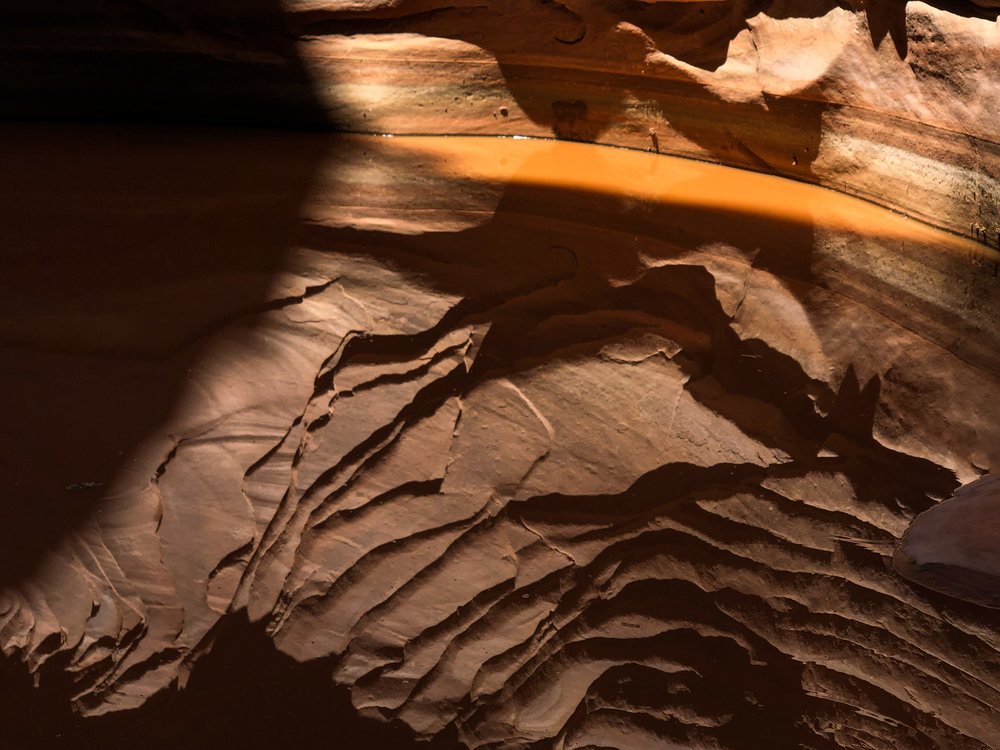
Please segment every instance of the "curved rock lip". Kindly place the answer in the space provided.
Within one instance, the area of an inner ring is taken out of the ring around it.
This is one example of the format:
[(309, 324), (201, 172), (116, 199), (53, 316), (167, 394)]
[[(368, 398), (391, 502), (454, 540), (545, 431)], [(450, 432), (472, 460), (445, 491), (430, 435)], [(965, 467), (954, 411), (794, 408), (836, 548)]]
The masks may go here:
[(908, 555), (900, 549), (893, 556), (893, 565), (899, 574), (911, 581), (936, 592), (987, 607), (1000, 609), (1000, 576), (963, 567), (932, 563), (921, 563)]
[(372, 133), (552, 136), (691, 157), (820, 184), (869, 200), (995, 247), (1000, 246), (1000, 131), (997, 121), (997, 0), (968, 3), (808, 3), (791, 14), (784, 3), (686, 2), (637, 3), (502, 1), (459, 5), (428, 0), (371, 0), (335, 3), (324, 0), (255, 1), (249, 4), (148, 2), (146, 14), (80, 1), (45, 6), (19, 0), (7, 4), (10, 31), (0, 38), (2, 117), (250, 124)]
[(919, 515), (904, 535), (902, 542), (893, 557), (893, 565), (899, 574), (917, 584), (942, 594), (992, 608), (1000, 608), (1000, 548), (997, 544), (997, 529), (1000, 522), (1000, 475), (989, 475), (960, 489), (953, 497)]

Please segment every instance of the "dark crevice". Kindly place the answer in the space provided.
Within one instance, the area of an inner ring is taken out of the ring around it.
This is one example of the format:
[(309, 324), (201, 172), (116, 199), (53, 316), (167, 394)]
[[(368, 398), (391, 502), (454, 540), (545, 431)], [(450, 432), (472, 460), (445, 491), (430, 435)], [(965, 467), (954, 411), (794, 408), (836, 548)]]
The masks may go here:
[(230, 617), (216, 635), (214, 646), (196, 665), (184, 690), (170, 689), (155, 696), (139, 709), (83, 719), (69, 710), (70, 687), (52, 674), (43, 693), (32, 689), (29, 674), (9, 661), (0, 660), (0, 715), (7, 747), (29, 750), (124, 750), (139, 747), (155, 750), (175, 750), (180, 747), (207, 750), (229, 747), (265, 750), (282, 747), (404, 750), (408, 748), (448, 750), (460, 748), (454, 738), (442, 737), (432, 744), (417, 742), (408, 728), (357, 716), (346, 689), (331, 682), (332, 661), (328, 660), (300, 664), (276, 650), (271, 640), (239, 614)]

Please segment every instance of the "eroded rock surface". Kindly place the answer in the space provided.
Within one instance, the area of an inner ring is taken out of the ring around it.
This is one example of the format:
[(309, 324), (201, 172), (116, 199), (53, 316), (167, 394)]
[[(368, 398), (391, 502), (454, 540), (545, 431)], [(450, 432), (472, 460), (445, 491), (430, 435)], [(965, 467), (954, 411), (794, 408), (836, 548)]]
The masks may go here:
[[(175, 727), (231, 690), (269, 731), (210, 729), (206, 743), (288, 744), (311, 736), (276, 729), (303, 704), (327, 705), (295, 683), (339, 685), (354, 707), (317, 723), (347, 743), (433, 738), (441, 747), (1000, 748), (1000, 637), (993, 612), (958, 600), (954, 571), (984, 568), (938, 556), (942, 519), (985, 497), (979, 488), (935, 504), (1000, 466), (998, 273), (1000, 148), (997, 11), (994, 2), (507, 0), (442, 4), (433, 0), (45, 3), (11, 0), (0, 42), (4, 118), (160, 122), (160, 126), (4, 126), (0, 290), (0, 493), (0, 685), (12, 668), (46, 700), (91, 719), (32, 728), (80, 749), (85, 727), (112, 726), (105, 739), (126, 744), (113, 717), (136, 716), (144, 746), (196, 746)], [(449, 143), (187, 128), (208, 123), (406, 134), (537, 136), (631, 147), (649, 154), (501, 141)], [(686, 156), (831, 187), (780, 192), (758, 175), (721, 173), (654, 154)], [(243, 648), (263, 665), (258, 690), (218, 676)], [(915, 226), (843, 195), (859, 195), (980, 243)], [(355, 714), (393, 723), (391, 730), (343, 729)], [(990, 555), (986, 527), (959, 553)], [(151, 738), (141, 718), (173, 729)]]
[[(918, 227), (902, 238), (872, 219), (864, 232), (822, 210), (806, 220), (649, 197), (670, 173), (689, 197), (700, 179), (724, 188), (726, 175), (658, 157), (570, 144), (314, 137), (118, 129), (7, 129), (17, 173), (4, 200), (19, 207), (12, 276), (6, 275), (3, 392), (12, 396), (4, 481), (19, 503), (43, 502), (66, 521), (11, 540), (21, 567), (7, 567), (0, 631), (5, 656), (27, 664), (42, 686), (68, 680), (75, 708), (89, 716), (144, 708), (151, 697), (181, 686), (222, 641), (229, 620), (249, 616), (285, 655), (326, 665), (361, 714), (401, 722), (417, 737), (455, 737), (466, 747), (644, 747), (989, 748), (998, 733), (1000, 639), (991, 612), (911, 587), (889, 562), (910, 521), (959, 486), (1000, 465), (995, 257), (982, 247)], [(594, 182), (578, 188), (535, 178), (556, 148)], [(86, 276), (93, 251), (122, 247), (116, 272)], [(314, 165), (295, 198), (279, 189), (302, 162)], [(89, 177), (54, 192), (53, 166)], [(632, 192), (617, 192), (601, 175), (629, 177)], [(95, 458), (122, 452), (105, 476)], [(797, 206), (824, 193), (801, 185)]]
[(253, 0), (241, 4), (163, 0), (98, 4), (72, 0), (43, 8), (28, 0), (11, 2), (0, 48), (11, 62), (0, 69), (6, 96), (0, 106), (3, 116), (109, 117), (328, 126), (353, 132), (530, 135), (600, 142), (693, 157), (816, 182), (872, 200), (995, 246), (1000, 245), (998, 91), (1000, 40), (994, 1), (738, 0), (695, 2), (644, 2), (640, 0), (498, 0), (442, 3), (429, 0)]

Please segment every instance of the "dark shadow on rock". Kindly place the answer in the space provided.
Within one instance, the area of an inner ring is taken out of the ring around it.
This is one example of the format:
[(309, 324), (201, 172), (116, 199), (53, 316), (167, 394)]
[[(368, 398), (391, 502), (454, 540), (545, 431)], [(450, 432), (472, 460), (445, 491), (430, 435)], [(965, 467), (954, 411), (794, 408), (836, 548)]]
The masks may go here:
[[(95, 512), (126, 455), (167, 415), (207, 332), (258, 308), (282, 263), (289, 235), (326, 145), (305, 137), (296, 141), (263, 132), (208, 130), (205, 125), (267, 126), (299, 129), (331, 126), (301, 65), (278, 0), (183, 2), (115, 0), (103, 3), (67, 0), (44, 4), (15, 0), (5, 6), (6, 30), (0, 44), (0, 119), (36, 123), (4, 126), (2, 204), (0, 301), (0, 359), (4, 376), (4, 426), (0, 439), (0, 589), (19, 582), (62, 538)], [(147, 130), (127, 130), (122, 122), (149, 123)], [(64, 121), (63, 127), (38, 121)]]
[[(747, 28), (747, 19), (765, 11), (769, 3), (764, 0), (747, 0), (732, 2), (706, 1), (650, 4), (636, 0), (613, 0), (609, 8), (612, 14), (642, 30), (650, 39), (658, 50), (689, 64), (705, 70), (715, 71), (725, 63), (729, 55), (729, 45), (738, 34)], [(832, 7), (834, 3), (821, 0), (826, 5)], [(810, 9), (802, 8), (802, 12), (805, 16)]]
[(906, 0), (889, 0), (883, 1), (861, 0), (867, 19), (873, 47), (877, 50), (887, 36), (891, 39), (900, 60), (906, 59), (908, 46), (906, 23)]
[(346, 688), (333, 684), (329, 659), (300, 664), (278, 651), (261, 627), (250, 624), (242, 614), (230, 617), (218, 631), (212, 650), (196, 663), (185, 689), (160, 692), (140, 708), (83, 720), (68, 709), (73, 687), (53, 676), (43, 691), (31, 691), (29, 677), (23, 668), (0, 659), (0, 724), (9, 747), (37, 750), (113, 750), (140, 747), (152, 750), (215, 750), (226, 747), (239, 747), (251, 750), (273, 748), (342, 748), (346, 750), (400, 750), (413, 749), (446, 750), (460, 747), (454, 737), (444, 736), (431, 743), (415, 741), (408, 727), (358, 717)]
[(836, 396), (831, 414), (835, 426), (844, 434), (853, 438), (865, 440), (872, 436), (881, 386), (880, 378), (875, 374), (862, 388), (852, 364), (847, 369)]
[[(512, 183), (507, 186), (491, 222), (458, 232), (394, 238), (380, 232), (304, 227), (303, 244), (320, 248), (345, 244), (422, 275), (443, 291), (463, 297), (466, 305), (452, 325), (458, 325), (463, 316), (488, 320), (490, 327), (465, 386), (532, 367), (538, 363), (591, 350), (599, 342), (645, 330), (657, 330), (664, 320), (705, 337), (710, 343), (706, 351), (688, 353), (678, 360), (690, 378), (684, 388), (698, 401), (735, 424), (748, 435), (792, 456), (800, 470), (842, 470), (860, 494), (894, 508), (899, 504), (917, 513), (955, 488), (954, 473), (927, 460), (884, 448), (872, 435), (882, 386), (877, 374), (862, 385), (852, 364), (837, 387), (810, 378), (800, 362), (755, 338), (742, 339), (733, 328), (733, 316), (724, 309), (713, 275), (693, 262), (671, 263), (639, 271), (638, 251), (653, 255), (658, 240), (666, 253), (720, 244), (740, 250), (751, 268), (769, 273), (808, 309), (816, 280), (812, 268), (816, 228), (807, 222), (696, 205), (651, 205), (623, 197)], [(507, 216), (543, 216), (555, 226), (576, 226), (588, 237), (586, 250), (552, 231), (525, 239), (510, 233)], [(774, 432), (775, 423), (761, 420), (763, 411), (740, 407), (739, 398), (777, 410), (795, 438)], [(644, 502), (640, 485), (617, 499), (623, 509)], [(727, 465), (733, 482), (744, 482), (756, 473)], [(711, 194), (691, 181), (678, 186), (678, 194)], [(821, 458), (824, 447), (838, 452), (838, 459)], [(375, 351), (380, 346), (376, 338), (366, 343)], [(583, 507), (594, 505), (577, 498)]]
[(182, 127), (39, 123), (2, 126), (5, 173), (0, 199), (7, 221), (1, 230), (0, 261), (5, 269), (0, 284), (0, 371), (5, 399), (4, 426), (0, 440), (0, 589), (18, 583), (67, 534), (97, 511), (130, 454), (170, 412), (190, 370), (204, 353), (204, 343), (216, 329), (258, 313), (285, 258), (287, 243), (325, 145), (314, 136)]
[[(329, 145), (311, 134), (278, 131), (333, 128), (301, 64), (278, 1), (56, 0), (50, 3), (13, 0), (4, 6), (5, 30), (0, 43), (0, 149), (5, 170), (0, 192), (0, 378), (3, 400), (0, 440), (0, 592), (22, 585), (79, 528), (94, 524), (117, 477), (132, 470), (127, 458), (170, 414), (213, 332), (228, 324), (252, 325), (253, 315), (268, 305), (275, 275), (285, 264), (288, 241)], [(329, 689), (312, 699), (295, 686), (302, 675), (255, 634), (238, 634), (205, 669), (184, 698), (163, 698), (147, 711), (80, 724), (69, 712), (73, 689), (58, 653), (41, 668), (36, 689), (15, 654), (0, 657), (1, 724), (10, 747), (221, 747), (240, 735), (253, 747), (261, 737), (280, 747), (282, 717), (304, 700), (304, 725), (290, 727), (291, 734), (310, 732), (325, 710)], [(324, 728), (350, 732), (343, 697)], [(265, 665), (257, 683), (247, 678), (256, 657)], [(226, 702), (235, 690), (251, 707)], [(214, 711), (231, 712), (225, 722), (213, 724)], [(50, 654), (59, 644), (45, 644), (39, 650)]]
[(13, 0), (5, 5), (6, 29), (0, 48), (0, 87), (5, 94), (0, 104), (0, 118), (23, 120), (39, 119), (231, 124), (241, 127), (259, 125), (286, 128), (327, 127), (326, 114), (318, 105), (314, 84), (304, 73), (279, 0), (249, 0), (237, 4), (228, 0), (179, 0), (109, 0), (105, 2), (62, 0), (41, 4), (25, 0)]
[[(796, 171), (805, 173), (818, 152), (823, 103), (763, 94), (763, 101), (737, 104), (723, 99), (692, 78), (663, 80), (643, 73), (647, 46), (635, 30), (642, 32), (658, 49), (706, 70), (714, 70), (727, 60), (730, 42), (748, 26), (746, 20), (762, 12), (778, 17), (819, 17), (837, 5), (831, 0), (814, 0), (803, 7), (749, 0), (745, 2), (643, 3), (636, 0), (622, 0), (603, 10), (597, 19), (583, 17), (559, 3), (530, 0), (505, 0), (484, 6), (428, 9), (425, 3), (403, 3), (372, 18), (355, 11), (298, 14), (292, 21), (298, 34), (373, 34), (414, 33), (465, 41), (486, 50), (496, 58), (506, 84), (521, 110), (535, 123), (549, 129), (556, 138), (588, 142), (600, 140), (607, 131), (623, 122), (623, 104), (630, 99), (641, 100), (648, 111), (669, 122), (670, 127), (727, 163), (742, 163), (764, 171)], [(607, 36), (609, 46), (586, 66), (575, 51), (567, 51), (567, 38), (581, 44), (599, 36)], [(569, 65), (525, 62), (527, 49), (545, 60), (572, 59)], [(783, 141), (800, 145), (795, 154), (784, 147), (768, 147)], [(626, 21), (632, 29), (616, 28), (619, 21)]]
[[(908, 55), (908, 32), (905, 0), (881, 3), (864, 0), (753, 0), (646, 3), (639, 0), (612, 0), (588, 11), (542, 0), (496, 0), (484, 5), (437, 7), (421, 0), (408, 0), (368, 15), (359, 10), (302, 12), (293, 19), (297, 33), (321, 35), (413, 33), (464, 41), (486, 50), (496, 58), (506, 85), (521, 110), (536, 124), (565, 140), (598, 141), (612, 128), (630, 125), (622, 111), (638, 102), (652, 126), (661, 121), (720, 162), (810, 180), (810, 164), (817, 158), (826, 103), (811, 96), (762, 94), (756, 101), (729, 101), (680, 70), (671, 71), (669, 81), (646, 74), (645, 58), (652, 48), (705, 71), (715, 71), (729, 59), (731, 41), (750, 27), (751, 19), (762, 14), (774, 19), (818, 19), (838, 8), (848, 8), (866, 16), (874, 50), (889, 36), (901, 60)], [(931, 5), (968, 17), (996, 18), (996, 12), (961, 0), (936, 0)], [(651, 131), (649, 149), (658, 151), (664, 136)], [(596, 39), (605, 39), (606, 49), (584, 48)], [(528, 53), (538, 62), (526, 61)]]
[[(432, 287), (467, 298), (434, 334), (473, 320), (492, 323), (468, 380), (421, 393), (421, 398), (443, 401), (485, 379), (642, 329), (654, 330), (666, 319), (710, 340), (709, 349), (685, 354), (688, 393), (756, 438), (771, 444), (751, 412), (725, 408), (705, 385), (714, 378), (731, 394), (777, 407), (812, 452), (802, 450), (790, 472), (824, 469), (844, 472), (863, 498), (921, 509), (929, 503), (924, 491), (948, 485), (948, 473), (932, 463), (879, 448), (870, 436), (879, 380), (862, 387), (852, 370), (836, 392), (812, 381), (795, 359), (734, 333), (711, 274), (691, 262), (652, 268), (632, 282), (615, 286), (609, 279), (631, 278), (637, 267), (636, 250), (654, 252), (653, 246), (636, 245), (636, 238), (662, 238), (665, 247), (693, 248), (720, 241), (742, 250), (759, 267), (791, 282), (809, 281), (814, 230), (809, 224), (690, 206), (649, 206), (623, 196), (588, 194), (510, 184), (494, 216), (484, 225), (459, 232), (406, 235), (300, 225), (287, 208), (288, 233), (304, 248), (364, 253), (414, 274)], [(24, 668), (0, 662), (0, 688), (9, 696), (7, 722), (28, 747), (216, 747), (234, 741), (249, 747), (412, 747), (406, 730), (357, 720), (344, 693), (330, 686), (331, 661), (321, 660), (299, 666), (275, 651), (268, 637), (236, 617), (222, 621), (213, 648), (197, 662), (184, 691), (166, 691), (134, 711), (82, 721), (68, 712), (73, 689), (56, 656), (43, 667), (43, 691), (33, 692)], [(544, 523), (569, 505), (596, 514), (610, 503), (616, 513), (639, 514), (655, 510), (671, 496), (734, 483), (753, 490), (766, 469), (740, 465), (704, 469), (675, 465), (646, 474), (623, 496), (574, 500), (551, 497), (509, 511)], [(744, 686), (765, 698), (760, 708), (741, 707), (732, 727), (720, 731), (734, 744), (742, 734), (767, 731), (791, 748), (800, 739), (786, 692), (801, 686), (796, 664), (776, 651), (768, 666), (740, 664), (736, 691), (719, 699), (738, 704)], [(70, 263), (71, 276), (97, 288), (92, 303), (109, 298), (129, 276), (157, 278), (174, 273), (195, 299), (206, 299), (196, 280), (211, 248), (197, 244), (178, 260), (169, 243), (137, 267), (127, 265), (126, 241), (103, 288), (83, 257), (55, 255), (54, 266)], [(137, 362), (158, 369), (171, 362), (161, 388), (147, 400), (163, 409), (191, 358), (183, 353), (187, 339), (154, 315), (139, 327), (164, 326)], [(166, 307), (181, 314), (181, 331), (201, 331), (253, 308), (239, 284), (220, 296), (221, 311), (179, 307), (169, 295)], [(345, 350), (341, 362), (350, 363), (355, 356), (422, 353), (430, 343), (423, 337), (371, 337)], [(530, 242), (509, 233), (508, 217), (521, 214), (583, 229), (589, 254), (556, 231), (533, 231)], [(99, 396), (65, 430), (70, 444), (82, 444), (121, 391), (120, 380)], [(245, 252), (262, 229), (243, 208), (211, 219), (240, 239), (232, 246)], [(666, 639), (658, 647), (685, 656), (698, 653), (702, 640)], [(93, 374), (94, 383), (123, 371), (120, 349), (103, 352), (111, 369)], [(46, 428), (61, 421), (72, 397), (44, 407)], [(248, 261), (236, 251), (216, 258), (219, 275)], [(717, 616), (716, 597), (700, 594), (697, 611)], [(818, 447), (832, 440), (840, 459), (816, 459)], [(245, 175), (237, 182), (269, 192), (282, 183), (248, 180)], [(141, 430), (108, 422), (108, 434), (140, 435)], [(97, 488), (64, 489), (61, 476), (51, 489), (81, 496)], [(167, 168), (153, 161), (139, 170), (144, 176)], [(30, 430), (33, 411), (26, 406), (19, 420)], [(127, 222), (111, 234), (125, 236), (138, 230)], [(129, 306), (119, 301), (114, 318), (128, 318)], [(691, 550), (692, 560), (711, 564), (704, 551)], [(427, 413), (434, 404), (414, 403), (414, 413)], [(112, 169), (122, 194), (130, 183)], [(831, 414), (823, 418), (813, 407), (812, 397)], [(438, 747), (454, 747), (454, 737), (442, 737)], [(412, 197), (404, 192), (401, 207), (412, 207)], [(638, 688), (657, 682), (639, 675)], [(39, 440), (56, 439), (38, 426)], [(582, 325), (573, 317), (599, 314)], [(53, 384), (42, 382), (38, 392), (49, 392)], [(38, 335), (53, 336), (61, 332), (44, 329)], [(28, 252), (21, 263), (36, 262)]]
[[(7, 320), (0, 357), (14, 388), (7, 389), (0, 479), (0, 589), (15, 584), (33, 571), (46, 553), (100, 508), (102, 491), (122, 468), (122, 456), (163, 421), (197, 358), (204, 333), (258, 310), (280, 265), (324, 146), (305, 137), (291, 146), (274, 145), (262, 133), (239, 140), (217, 130), (217, 149), (185, 151), (168, 131), (145, 130), (153, 147), (137, 160), (114, 147), (122, 133), (105, 129), (102, 149), (83, 148), (72, 162), (47, 153), (38, 130), (4, 142), (17, 157), (4, 213), (16, 218), (5, 226), (0, 250), (7, 284), (0, 305)], [(325, 121), (288, 41), (266, 34), (277, 7), (236, 8), (236, 26), (228, 26), (227, 15), (173, 5), (120, 3), (96, 14), (84, 3), (61, 3), (69, 21), (57, 23), (25, 0), (18, 4), (26, 46), (4, 48), (2, 117), (21, 119), (77, 119), (315, 127)], [(341, 737), (344, 747), (369, 746), (380, 731), (354, 721), (343, 696), (331, 698), (328, 663), (291, 664), (253, 627), (229, 623), (182, 693), (166, 693), (134, 713), (81, 722), (69, 714), (70, 685), (59, 685), (59, 663), (46, 664), (44, 691), (34, 693), (22, 668), (0, 659), (6, 725), (21, 731), (25, 746), (114, 747), (121, 737), (145, 747), (217, 747), (240, 736), (248, 747), (286, 745), (291, 730), (304, 748)], [(524, 267), (524, 283), (476, 287), (443, 254), (434, 283), (471, 298), (481, 314), (507, 304), (484, 345), (474, 377), (486, 377), (524, 356), (547, 357), (558, 347), (580, 342), (576, 331), (526, 342), (524, 322), (599, 308), (645, 310), (678, 317), (716, 337), (718, 358), (708, 364), (719, 377), (734, 370), (740, 353), (761, 354), (726, 336), (727, 321), (704, 275), (684, 268), (655, 274), (629, 294), (602, 285), (598, 273), (568, 297), (540, 295), (525, 305), (511, 302), (573, 277), (572, 251), (495, 245), (496, 256), (476, 259), (485, 270)], [(620, 76), (577, 71), (568, 90), (560, 79), (545, 89), (544, 73), (508, 64), (501, 50), (493, 50), (522, 109), (562, 137), (593, 141), (608, 127), (614, 111), (574, 92), (585, 84), (619, 105), (629, 88), (605, 89)], [(682, 245), (707, 241), (747, 243), (746, 219), (716, 210), (669, 209), (655, 214), (640, 206), (591, 216), (627, 232), (652, 225)], [(758, 266), (791, 277), (808, 278), (813, 228), (757, 219)], [(336, 29), (431, 30), (448, 14), (466, 14), (460, 37), (490, 49), (491, 23), (512, 24), (511, 15), (471, 7), (422, 16), (421, 21), (333, 22)], [(683, 112), (664, 94), (660, 107), (675, 126), (714, 149), (719, 135), (705, 136), (711, 110)], [(757, 119), (751, 107), (743, 120), (760, 129), (786, 121), (781, 107), (803, 107), (802, 126), (819, 137), (821, 106), (776, 98), (770, 104), (777, 120)], [(844, 387), (844, 424), (860, 438), (869, 416), (871, 392)], [(579, 23), (559, 4), (541, 5), (540, 14), (556, 14), (560, 29), (552, 44), (568, 44), (579, 38)], [(773, 373), (787, 364), (775, 357), (758, 366), (753, 388), (778, 400)], [(308, 235), (317, 249), (335, 247), (338, 239), (371, 235), (315, 229)], [(501, 211), (535, 203), (539, 193), (513, 187), (505, 195)], [(139, 29), (156, 43), (139, 51), (121, 43), (128, 29)], [(496, 229), (487, 225), (456, 238), (463, 252)], [(78, 218), (79, 223), (52, 226), (47, 202)], [(406, 747), (405, 735), (387, 728), (384, 746)], [(384, 255), (404, 265), (419, 255), (391, 248)], [(108, 47), (81, 53), (80, 40), (105, 39)], [(205, 54), (175, 47), (194, 37)], [(130, 208), (109, 224), (107, 216), (122, 206)], [(137, 241), (159, 240), (136, 255)], [(627, 323), (613, 323), (606, 333), (627, 330)], [(164, 212), (164, 205), (179, 194), (185, 198)], [(749, 140), (734, 132), (726, 144)], [(76, 139), (69, 125), (61, 143)], [(414, 269), (427, 275), (423, 260)]]

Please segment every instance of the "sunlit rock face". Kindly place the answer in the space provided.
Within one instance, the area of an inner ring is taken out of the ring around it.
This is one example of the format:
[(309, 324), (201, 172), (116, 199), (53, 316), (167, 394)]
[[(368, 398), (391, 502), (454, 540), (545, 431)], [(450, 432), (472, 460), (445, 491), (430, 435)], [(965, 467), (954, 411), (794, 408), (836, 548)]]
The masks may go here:
[[(996, 20), (986, 8), (695, 3), (289, 4), (222, 11), (211, 5), (78, 9), (73, 23), (29, 7), (10, 36), (8, 115), (146, 119), (146, 125), (4, 125), (4, 274), (0, 282), (0, 388), (7, 397), (0, 469), (0, 638), (6, 674), (30, 673), (39, 687), (23, 699), (60, 717), (23, 729), (25, 740), (122, 737), (123, 725), (154, 746), (177, 746), (186, 726), (253, 744), (321, 741), (332, 732), (359, 746), (433, 740), (440, 747), (993, 748), (1000, 738), (1000, 636), (993, 611), (950, 596), (967, 588), (914, 570), (942, 547), (936, 514), (981, 491), (936, 503), (1000, 467), (998, 261), (994, 222)], [(222, 121), (390, 133), (541, 135), (630, 146), (645, 152), (500, 139), (423, 140), (192, 127)], [(840, 192), (665, 156), (691, 156), (836, 187)], [(844, 193), (903, 210), (963, 236), (936, 231)], [(394, 735), (360, 722), (359, 716), (392, 723)]]
[(114, 117), (319, 126), (323, 122), (354, 132), (520, 134), (603, 142), (721, 162), (824, 184), (892, 207), (951, 230), (1000, 245), (996, 174), (1000, 173), (996, 81), (1000, 47), (995, 2), (871, 2), (724, 0), (697, 2), (491, 0), (487, 2), (438, 3), (433, 0), (252, 0), (246, 3), (149, 1), (100, 5), (74, 0), (45, 5), (19, 0), (9, 4), (10, 29), (2, 42), (7, 62), (0, 74), (6, 94), (0, 108), (3, 116)]
[(970, 4), (791, 2), (616, 2), (573, 0), (561, 4), (516, 0), (495, 3), (369, 2), (340, 5), (311, 0), (290, 0), (286, 7), (299, 35), (303, 66), (321, 86), (316, 93), (326, 109), (351, 130), (403, 133), (443, 132), (525, 134), (604, 142), (722, 162), (825, 184), (901, 210), (963, 234), (978, 232), (998, 244), (997, 172), (996, 66), (1000, 50), (995, 11)]

